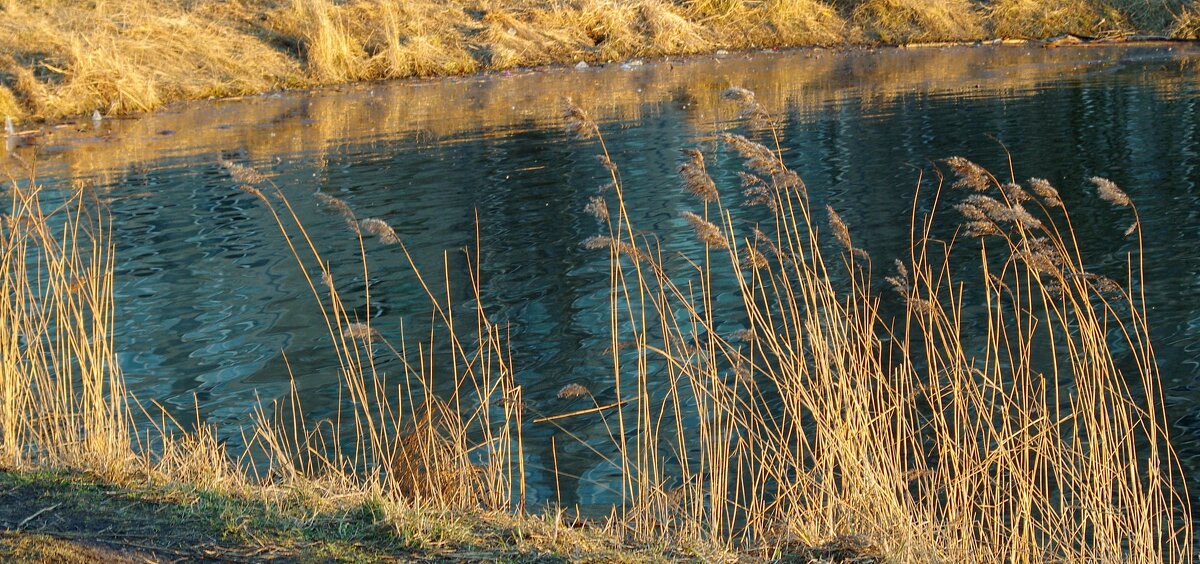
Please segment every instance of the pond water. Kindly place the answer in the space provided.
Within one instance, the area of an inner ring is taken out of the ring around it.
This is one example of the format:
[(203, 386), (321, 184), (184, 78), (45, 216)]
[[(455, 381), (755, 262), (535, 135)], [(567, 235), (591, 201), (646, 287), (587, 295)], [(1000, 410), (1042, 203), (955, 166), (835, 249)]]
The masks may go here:
[[(289, 365), (311, 416), (329, 415), (338, 403), (337, 362), (310, 290), (270, 215), (255, 198), (239, 190), (219, 163), (226, 159), (256, 167), (281, 187), (349, 290), (345, 299), (365, 315), (357, 242), (338, 216), (321, 211), (310, 195), (316, 190), (343, 198), (363, 217), (379, 217), (393, 225), (418, 262), (436, 274), (445, 252), (474, 243), (476, 218), (481, 230), (482, 301), (494, 319), (510, 322), (512, 359), (527, 402), (551, 412), (567, 410), (555, 394), (566, 383), (582, 383), (603, 399), (613, 397), (608, 355), (607, 257), (579, 245), (599, 227), (582, 209), (606, 178), (592, 143), (573, 140), (560, 129), (561, 100), (569, 95), (598, 119), (622, 173), (635, 223), (659, 234), (668, 250), (697, 250), (678, 213), (696, 205), (677, 180), (681, 147), (700, 147), (712, 155), (716, 133), (741, 129), (736, 108), (718, 96), (729, 85), (745, 86), (782, 119), (786, 160), (804, 177), (815, 204), (837, 208), (863, 246), (883, 265), (907, 252), (909, 208), (920, 170), (931, 171), (935, 160), (960, 154), (997, 171), (1007, 170), (1007, 146), (1019, 178), (1046, 177), (1064, 193), (1091, 268), (1119, 279), (1134, 242), (1121, 236), (1129, 218), (1095, 198), (1085, 179), (1098, 174), (1118, 182), (1139, 206), (1148, 244), (1146, 296), (1175, 437), (1189, 475), (1200, 477), (1200, 107), (1200, 49), (1182, 45), (1057, 49), (1021, 46), (837, 52), (810, 51), (729, 55), (584, 69), (558, 69), (437, 81), (376, 84), (178, 106), (149, 117), (59, 128), (37, 156), (40, 181), (48, 186), (86, 180), (110, 200), (117, 254), (116, 333), (120, 364), (133, 392), (187, 414), (198, 404), (201, 417), (220, 426), (233, 439), (255, 405), (287, 394)], [(429, 322), (429, 306), (397, 249), (368, 241), (374, 325), (390, 337)], [(561, 471), (586, 478), (562, 484), (563, 503), (602, 504), (613, 499), (593, 456), (558, 439)], [(532, 468), (549, 467), (550, 425), (526, 429)], [(720, 158), (711, 166), (739, 215), (736, 179), (734, 158)], [(534, 500), (553, 496), (552, 483), (544, 472), (530, 478)], [(579, 420), (574, 432), (589, 440), (606, 437), (593, 422)], [(452, 277), (463, 277), (465, 261), (454, 251), (447, 258)]]

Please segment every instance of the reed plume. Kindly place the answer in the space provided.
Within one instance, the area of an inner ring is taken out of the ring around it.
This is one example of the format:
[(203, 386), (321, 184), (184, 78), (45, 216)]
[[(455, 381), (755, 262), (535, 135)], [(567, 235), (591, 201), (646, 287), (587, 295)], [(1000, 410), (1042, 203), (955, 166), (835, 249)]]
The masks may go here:
[(361, 234), (360, 226), (351, 207), (342, 199), (320, 192), (315, 192), (313, 195), (318, 202), (331, 209), (340, 215), (348, 227), (356, 234)]
[(221, 163), (223, 167), (235, 182), (239, 184), (258, 184), (267, 181), (268, 177), (257, 170), (248, 166), (243, 165), (224, 159)]
[(1035, 193), (1041, 197), (1047, 206), (1052, 207), (1063, 207), (1063, 203), (1057, 190), (1052, 186), (1048, 180), (1041, 178), (1031, 178), (1028, 182)]
[(990, 173), (981, 166), (961, 156), (956, 156), (945, 159), (946, 163), (958, 177), (957, 181), (953, 184), (953, 188), (966, 188), (976, 192), (982, 192), (988, 190), (992, 184)]
[(1129, 207), (1133, 204), (1127, 194), (1123, 191), (1113, 182), (1102, 177), (1094, 176), (1089, 181), (1096, 186), (1098, 195), (1104, 200), (1114, 205), (1122, 207)]
[(608, 221), (610, 217), (608, 206), (606, 201), (603, 197), (597, 196), (592, 196), (584, 209), (585, 212), (602, 221)]
[(854, 251), (851, 239), (849, 229), (840, 216), (831, 206), (827, 205), (826, 209), (829, 219), (829, 224), (835, 238), (847, 251)]
[(367, 218), (360, 221), (359, 225), (367, 232), (378, 237), (383, 244), (396, 244), (400, 243), (400, 239), (397, 234), (391, 226), (383, 220), (375, 218)]
[(566, 399), (582, 397), (591, 395), (590, 389), (578, 383), (571, 383), (563, 387), (558, 391), (557, 396), (560, 399)]
[(680, 214), (692, 227), (698, 239), (706, 245), (710, 247), (723, 248), (728, 248), (728, 242), (719, 227), (692, 212), (685, 211)]
[(688, 158), (679, 168), (679, 172), (684, 181), (684, 188), (689, 192), (707, 203), (718, 202), (719, 194), (715, 183), (707, 172), (703, 153), (695, 149), (685, 149), (681, 152)]
[(373, 327), (361, 322), (350, 322), (345, 325), (344, 330), (345, 337), (352, 339), (359, 339), (370, 342), (380, 337), (379, 331)]
[(564, 110), (562, 116), (563, 123), (566, 130), (577, 138), (583, 140), (590, 139), (598, 134), (598, 126), (585, 111), (576, 104), (569, 96), (564, 102)]

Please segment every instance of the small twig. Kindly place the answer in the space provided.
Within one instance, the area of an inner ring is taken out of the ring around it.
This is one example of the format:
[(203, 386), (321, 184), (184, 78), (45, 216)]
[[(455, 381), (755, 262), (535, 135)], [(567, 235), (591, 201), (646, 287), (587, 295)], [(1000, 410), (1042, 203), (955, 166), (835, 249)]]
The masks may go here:
[(15, 529), (19, 531), (29, 522), (41, 515), (58, 507), (62, 505), (61, 501), (60, 503), (49, 506), (39, 510), (18, 523)]
[(546, 422), (582, 415), (599, 412), (612, 408), (620, 407), (633, 400), (626, 399), (618, 402), (602, 406), (598, 406), (590, 408), (552, 416), (541, 417), (533, 420), (533, 423), (539, 423)]

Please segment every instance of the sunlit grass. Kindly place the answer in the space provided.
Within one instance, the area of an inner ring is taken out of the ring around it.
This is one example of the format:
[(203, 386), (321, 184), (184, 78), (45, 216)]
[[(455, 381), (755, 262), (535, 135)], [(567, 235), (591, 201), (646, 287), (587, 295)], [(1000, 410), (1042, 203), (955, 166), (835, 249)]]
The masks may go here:
[(57, 119), (99, 111), (105, 115), (150, 111), (172, 101), (259, 93), (277, 89), (380, 79), (451, 75), (535, 65), (608, 62), (634, 58), (771, 47), (960, 41), (996, 36), (1038, 38), (1064, 33), (1109, 35), (1136, 32), (1187, 36), (1187, 20), (1195, 9), (1179, 0), (1054, 0), (1049, 2), (940, 0), (453, 0), (445, 1), (417, 0), (248, 0), (237, 2), (150, 0), (84, 3), (37, 0), (0, 3), (0, 115), (23, 119)]

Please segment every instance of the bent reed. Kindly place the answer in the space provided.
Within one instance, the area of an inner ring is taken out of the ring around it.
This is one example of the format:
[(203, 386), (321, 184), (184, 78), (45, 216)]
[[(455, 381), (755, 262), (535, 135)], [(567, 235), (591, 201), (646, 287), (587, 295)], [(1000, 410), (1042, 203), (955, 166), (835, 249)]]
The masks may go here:
[[(1129, 278), (1117, 281), (1088, 271), (1064, 201), (1050, 182), (1003, 180), (962, 157), (943, 161), (955, 178), (945, 190), (939, 180), (933, 209), (911, 208), (911, 253), (883, 270), (856, 244), (852, 227), (833, 209), (813, 210), (806, 184), (781, 158), (778, 121), (746, 89), (726, 92), (750, 126), (748, 136), (724, 133), (719, 154), (743, 161), (739, 190), (724, 188), (709, 175), (710, 153), (689, 149), (681, 157), (681, 184), (696, 200), (680, 219), (701, 243), (681, 261), (630, 219), (619, 163), (611, 160), (602, 129), (579, 107), (569, 104), (563, 123), (585, 143), (595, 143), (607, 184), (586, 204), (601, 230), (580, 246), (608, 256), (609, 365), (616, 400), (602, 405), (584, 384), (565, 385), (559, 397), (586, 398), (593, 406), (570, 414), (546, 413), (525, 401), (501, 324), (481, 304), (478, 247), (465, 249), (470, 275), (465, 295), (447, 275), (428, 279), (396, 232), (383, 219), (358, 217), (353, 203), (319, 192), (315, 203), (341, 217), (360, 247), (353, 266), (369, 281), (368, 244), (390, 246), (429, 298), (432, 324), (425, 336), (385, 335), (373, 321), (369, 286), (362, 318), (343, 303), (341, 281), (269, 174), (227, 161), (230, 186), (256, 198), (280, 227), (322, 315), (337, 360), (343, 401), (336, 416), (312, 422), (297, 391), (259, 408), (243, 454), (228, 453), (211, 428), (162, 422), (147, 434), (132, 422), (136, 405), (112, 359), (112, 249), (105, 218), (82, 192), (42, 196), (32, 183), (10, 185), (11, 207), (4, 215), (2, 342), (0, 450), (8, 467), (46, 465), (90, 469), (110, 476), (149, 475), (272, 499), (298, 495), (319, 506), (341, 499), (373, 499), (396, 523), (415, 513), (527, 513), (526, 479), (539, 469), (527, 467), (523, 433), (529, 424), (554, 425), (566, 440), (576, 440), (564, 418), (593, 417), (607, 429), (610, 445), (579, 442), (619, 472), (619, 503), (594, 536), (581, 541), (565, 513), (551, 507), (532, 528), (572, 559), (589, 555), (564, 548), (572, 542), (653, 544), (712, 560), (825, 554), (831, 545), (857, 554), (904, 562), (1087, 561), (1191, 562), (1192, 515), (1181, 467), (1171, 445), (1143, 296), (1138, 208), (1117, 185), (1093, 178), (1098, 196), (1128, 211), (1138, 251), (1129, 255)], [(730, 205), (761, 206), (766, 223), (736, 223)], [(983, 307), (982, 332), (966, 331), (967, 310)], [(977, 265), (978, 276), (959, 275), (962, 260)], [(733, 288), (740, 301), (717, 300), (721, 288)], [(399, 375), (379, 369), (385, 358), (400, 367)]]
[(253, 94), (274, 90), (367, 80), (452, 75), (551, 64), (597, 63), (640, 57), (694, 54), (726, 49), (967, 41), (989, 38), (1040, 39), (1063, 33), (1112, 37), (1138, 33), (1195, 39), (1197, 7), (1185, 0), (616, 0), (238, 0), (233, 2), (166, 0), (79, 3), (56, 0), (0, 0), (0, 115), (20, 120), (62, 119), (98, 111), (108, 115), (150, 111), (172, 101)]

